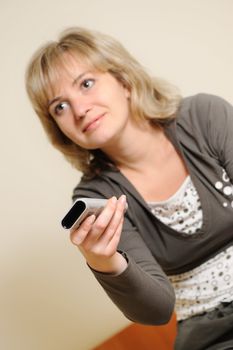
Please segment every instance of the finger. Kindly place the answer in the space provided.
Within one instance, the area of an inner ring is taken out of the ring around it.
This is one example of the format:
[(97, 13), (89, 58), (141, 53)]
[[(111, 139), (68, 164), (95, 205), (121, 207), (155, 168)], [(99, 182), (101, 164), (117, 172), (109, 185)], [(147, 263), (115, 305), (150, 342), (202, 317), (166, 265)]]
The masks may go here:
[(105, 230), (104, 234), (99, 238), (99, 242), (106, 245), (111, 241), (113, 237), (116, 233), (120, 224), (123, 222), (125, 209), (126, 205), (126, 199), (125, 195), (122, 195), (118, 200), (117, 206), (113, 216), (108, 226)]
[(71, 242), (75, 245), (80, 245), (86, 238), (91, 230), (93, 224), (96, 218), (95, 215), (91, 215), (85, 219), (79, 227), (78, 229), (72, 230), (71, 229), (70, 236)]
[(82, 244), (83, 249), (87, 251), (91, 251), (98, 240), (104, 232), (115, 211), (117, 200), (115, 196), (108, 200), (107, 204), (94, 223), (87, 234), (84, 233), (83, 239), (81, 240), (79, 244)]
[(116, 230), (114, 235), (113, 235), (111, 240), (109, 241), (107, 246), (106, 249), (106, 254), (110, 256), (114, 254), (117, 250), (117, 249), (120, 239), (122, 233), (124, 218), (123, 216)]
[(92, 227), (90, 237), (90, 243), (89, 241), (90, 244), (92, 240), (94, 242), (96, 241), (100, 238), (107, 228), (111, 220), (114, 215), (116, 209), (117, 203), (117, 199), (115, 196), (110, 199), (100, 215), (99, 215), (95, 221), (95, 222)]
[(102, 257), (111, 257), (117, 250), (118, 245), (122, 231), (123, 224), (124, 218), (122, 218), (116, 230), (110, 240), (106, 243), (102, 238), (98, 241), (92, 246), (91, 251), (93, 254), (98, 255)]

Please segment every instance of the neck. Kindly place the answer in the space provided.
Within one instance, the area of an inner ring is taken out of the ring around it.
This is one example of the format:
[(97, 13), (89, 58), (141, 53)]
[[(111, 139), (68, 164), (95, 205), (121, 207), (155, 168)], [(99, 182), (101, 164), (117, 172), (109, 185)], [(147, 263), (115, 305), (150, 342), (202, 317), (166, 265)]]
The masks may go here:
[(162, 128), (155, 128), (148, 124), (142, 127), (136, 126), (132, 126), (129, 132), (122, 133), (118, 140), (115, 140), (114, 144), (111, 145), (102, 150), (113, 161), (120, 170), (130, 170), (141, 171), (142, 167), (147, 167), (153, 164), (158, 163), (162, 160), (164, 147), (168, 142), (166, 137)]

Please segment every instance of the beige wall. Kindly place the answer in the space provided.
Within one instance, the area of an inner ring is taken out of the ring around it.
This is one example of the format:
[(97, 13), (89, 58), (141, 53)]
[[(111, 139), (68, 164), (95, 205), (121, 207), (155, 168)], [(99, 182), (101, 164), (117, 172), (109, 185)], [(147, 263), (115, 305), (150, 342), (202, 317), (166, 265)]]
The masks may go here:
[(77, 250), (69, 242), (68, 233), (63, 231), (59, 224), (59, 220), (70, 203), (70, 195), (80, 176), (49, 144), (29, 104), (24, 89), (24, 72), (27, 61), (34, 50), (47, 39), (54, 38), (59, 31), (68, 26), (75, 25), (85, 26), (111, 34), (121, 40), (140, 61), (154, 74), (164, 77), (180, 87), (183, 95), (205, 92), (218, 94), (233, 102), (232, 84), (233, 76), (233, 48), (232, 44), (233, 32), (233, 0), (64, 0), (0, 0), (0, 33), (1, 53), (0, 57), (1, 119), (1, 222), (0, 283), (1, 287), (0, 308), (0, 348), (6, 350), (88, 350), (108, 336), (129, 323), (108, 299), (91, 274)]

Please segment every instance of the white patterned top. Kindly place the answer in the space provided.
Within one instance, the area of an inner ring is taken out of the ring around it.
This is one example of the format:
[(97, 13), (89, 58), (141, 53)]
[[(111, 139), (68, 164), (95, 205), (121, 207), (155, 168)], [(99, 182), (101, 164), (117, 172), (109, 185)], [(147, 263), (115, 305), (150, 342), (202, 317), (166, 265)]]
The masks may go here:
[(153, 214), (161, 221), (176, 230), (183, 233), (192, 234), (197, 232), (201, 228), (202, 222), (202, 213), (199, 196), (191, 180), (190, 176), (188, 176), (178, 191), (172, 196), (168, 200), (157, 202), (149, 202), (149, 205)]
[[(177, 320), (182, 320), (187, 318), (213, 309), (218, 306), (221, 302), (229, 302), (233, 300), (233, 246), (231, 246), (199, 266), (185, 273), (169, 277), (176, 294), (176, 304), (175, 308)], [(199, 197), (190, 177), (188, 176), (178, 191), (166, 201), (148, 203), (155, 216), (164, 223), (181, 233), (190, 234), (195, 234), (200, 228), (202, 224), (202, 211)]]

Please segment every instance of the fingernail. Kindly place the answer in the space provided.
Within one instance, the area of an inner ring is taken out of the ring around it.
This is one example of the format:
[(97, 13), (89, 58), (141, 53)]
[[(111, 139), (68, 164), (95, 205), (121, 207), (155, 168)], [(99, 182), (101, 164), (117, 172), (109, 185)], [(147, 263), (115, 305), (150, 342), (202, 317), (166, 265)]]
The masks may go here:
[(72, 241), (74, 245), (80, 245), (81, 241), (82, 240), (78, 237), (77, 237)]
[(117, 201), (117, 199), (114, 195), (111, 199), (111, 200), (114, 205)]
[(93, 214), (94, 215), (90, 215), (87, 219), (88, 221), (88, 225), (89, 224), (95, 223), (94, 222), (96, 218), (97, 217)]
[(121, 195), (121, 198), (120, 196), (119, 200), (121, 203), (125, 203), (126, 201), (126, 196), (125, 195)]

